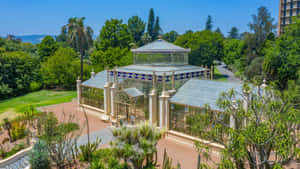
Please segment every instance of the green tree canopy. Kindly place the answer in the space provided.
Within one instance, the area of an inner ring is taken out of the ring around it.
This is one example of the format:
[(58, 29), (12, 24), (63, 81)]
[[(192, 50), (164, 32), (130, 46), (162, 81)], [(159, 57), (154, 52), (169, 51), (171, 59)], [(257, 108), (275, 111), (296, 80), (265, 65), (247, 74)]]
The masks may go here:
[(223, 60), (226, 65), (232, 65), (236, 62), (240, 61), (241, 60), (238, 60), (242, 58), (242, 54), (244, 47), (245, 46), (243, 41), (240, 41), (236, 39), (229, 39), (224, 41), (224, 55)]
[(190, 48), (191, 50), (190, 54), (189, 55), (189, 63), (193, 65), (205, 65), (209, 66), (212, 65), (214, 60), (220, 60), (223, 56), (223, 40), (224, 40), (222, 35), (218, 33), (209, 31), (207, 30), (203, 30), (205, 31), (194, 32), (196, 33), (188, 32), (178, 37), (174, 44), (176, 44), (186, 48)]
[(35, 59), (31, 57), (23, 52), (19, 51), (15, 52), (6, 52), (0, 53), (0, 99), (5, 99), (11, 97), (20, 95), (29, 92), (31, 83), (35, 81), (38, 81), (39, 77), (39, 71), (38, 73), (39, 65), (36, 58)]
[(96, 68), (95, 71), (97, 72), (102, 70), (107, 67), (112, 68), (115, 66), (123, 66), (131, 64), (133, 60), (131, 52), (127, 51), (129, 50), (125, 48), (121, 49), (120, 47), (114, 47), (116, 48), (109, 47), (106, 51), (98, 50), (93, 52), (91, 56), (91, 61), (94, 68)]
[(46, 36), (42, 41), (39, 45), (38, 43), (38, 52), (40, 60), (43, 61), (47, 60), (47, 58), (55, 53), (55, 52), (58, 48), (58, 46), (53, 37), (49, 36)]
[(97, 49), (100, 50), (104, 51), (108, 50), (109, 47), (116, 48), (114, 47), (127, 48), (127, 50), (130, 46), (130, 44), (133, 40), (133, 39), (128, 30), (127, 25), (122, 23), (124, 21), (116, 19), (110, 19), (112, 20), (107, 20), (101, 30), (100, 33), (98, 40), (99, 41), (96, 45)]
[(141, 39), (144, 33), (145, 29), (145, 23), (140, 17), (136, 16), (132, 16), (132, 17), (128, 19), (128, 30), (133, 38), (135, 42), (137, 45), (141, 45), (142, 44)]
[(168, 32), (163, 35), (162, 38), (167, 41), (172, 43), (176, 41), (176, 38), (180, 35), (175, 31), (174, 30), (169, 32)]
[[(76, 84), (76, 80), (77, 78), (80, 74), (80, 61), (76, 52), (71, 48), (59, 48), (55, 53), (54, 55), (50, 57), (47, 61), (42, 64), (41, 69), (41, 73), (42, 73), (45, 85), (49, 88), (60, 88), (69, 89), (73, 88)], [(86, 64), (84, 71), (84, 79), (87, 79), (89, 77), (89, 73), (87, 65)]]
[(296, 19), (294, 24), (287, 27), (286, 31), (280, 38), (275, 41), (269, 41), (269, 43), (265, 49), (266, 54), (263, 66), (263, 69), (267, 79), (274, 82), (279, 89), (286, 89), (288, 80), (299, 80), (300, 78), (299, 70), (300, 64), (300, 19)]

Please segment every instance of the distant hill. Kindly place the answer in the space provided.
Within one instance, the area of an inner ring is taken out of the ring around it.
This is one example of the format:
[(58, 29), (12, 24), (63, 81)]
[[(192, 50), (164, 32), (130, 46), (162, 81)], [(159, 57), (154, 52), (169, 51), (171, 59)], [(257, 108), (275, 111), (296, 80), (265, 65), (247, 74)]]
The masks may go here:
[[(35, 44), (40, 43), (43, 39), (46, 36), (52, 36), (55, 40), (56, 36), (56, 35), (16, 35), (15, 38), (17, 39), (21, 39), (23, 43), (24, 42), (29, 42)], [(93, 39), (96, 39), (98, 35), (93, 35)], [(5, 38), (7, 37), (2, 37)]]
[[(14, 37), (18, 38), (16, 39), (20, 38), (22, 41), (23, 42), (29, 42), (35, 44), (40, 43), (45, 36), (49, 36), (47, 35), (19, 35)], [(54, 38), (57, 36), (54, 35), (48, 35), (51, 36)]]

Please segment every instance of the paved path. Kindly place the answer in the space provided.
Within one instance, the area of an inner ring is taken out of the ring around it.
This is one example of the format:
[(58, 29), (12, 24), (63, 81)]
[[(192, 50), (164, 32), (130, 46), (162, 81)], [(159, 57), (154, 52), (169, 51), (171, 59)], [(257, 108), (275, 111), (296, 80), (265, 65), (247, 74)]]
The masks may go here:
[(4, 168), (0, 168), (1, 169), (28, 169), (29, 167), (29, 158), (26, 154), (26, 156), (24, 156), (13, 163), (8, 165)]
[(241, 80), (235, 77), (234, 74), (234, 73), (227, 69), (226, 65), (223, 63), (222, 64), (217, 66), (217, 68), (221, 74), (222, 74), (226, 77), (229, 82), (234, 82), (238, 83), (242, 81)]
[[(100, 145), (106, 144), (113, 140), (113, 136), (111, 132), (111, 127), (108, 127), (94, 132), (92, 133), (90, 133), (90, 141), (91, 143), (96, 141), (97, 137), (101, 139), (101, 141)], [(88, 143), (88, 138), (87, 134), (85, 135), (79, 136), (77, 142), (77, 144), (78, 146), (83, 145)]]

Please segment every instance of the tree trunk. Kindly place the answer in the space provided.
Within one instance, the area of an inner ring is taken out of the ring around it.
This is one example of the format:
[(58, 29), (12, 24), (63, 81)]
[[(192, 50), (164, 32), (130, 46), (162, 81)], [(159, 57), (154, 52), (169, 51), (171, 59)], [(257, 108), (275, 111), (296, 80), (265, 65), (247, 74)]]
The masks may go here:
[(10, 142), (13, 142), (10, 129), (8, 129), (8, 134)]
[(84, 52), (83, 54), (83, 49), (80, 49), (80, 53), (81, 57), (80, 55), (81, 66), (80, 79), (82, 82), (83, 78), (83, 58)]

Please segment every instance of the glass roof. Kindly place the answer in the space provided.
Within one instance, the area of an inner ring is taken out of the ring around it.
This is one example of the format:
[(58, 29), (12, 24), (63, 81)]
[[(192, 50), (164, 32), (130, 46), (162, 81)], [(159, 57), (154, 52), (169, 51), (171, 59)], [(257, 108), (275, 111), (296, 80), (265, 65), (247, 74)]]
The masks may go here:
[(201, 107), (205, 107), (206, 104), (208, 104), (212, 110), (217, 110), (221, 111), (219, 107), (216, 104), (216, 103), (222, 92), (227, 92), (232, 89), (237, 90), (235, 91), (241, 92), (242, 90), (242, 84), (238, 83), (234, 83), (222, 82), (206, 80), (191, 79), (183, 85), (170, 100), (170, 102), (172, 102), (186, 105), (190, 106)]
[(190, 52), (190, 49), (186, 49), (175, 45), (164, 40), (160, 39), (157, 40), (151, 43), (145, 45), (141, 47), (136, 49), (135, 49), (130, 50), (134, 53), (186, 53)]
[(173, 70), (175, 74), (187, 73), (192, 72), (200, 72), (205, 70), (205, 69), (200, 67), (191, 65), (175, 66), (154, 66), (136, 65), (130, 65), (128, 66), (117, 68), (117, 71), (120, 72), (136, 73), (143, 74), (152, 75), (154, 71), (156, 74), (157, 75), (163, 75), (164, 71), (166, 74), (167, 75), (172, 75)]
[(107, 73), (105, 72), (107, 72), (105, 69), (104, 71), (97, 73), (94, 78), (90, 78), (89, 80), (83, 82), (82, 85), (96, 88), (104, 89), (104, 86), (107, 80)]
[(141, 91), (134, 87), (135, 88), (130, 88), (124, 89), (124, 92), (128, 94), (126, 95), (130, 95), (128, 96), (133, 97), (144, 96), (144, 95)]

